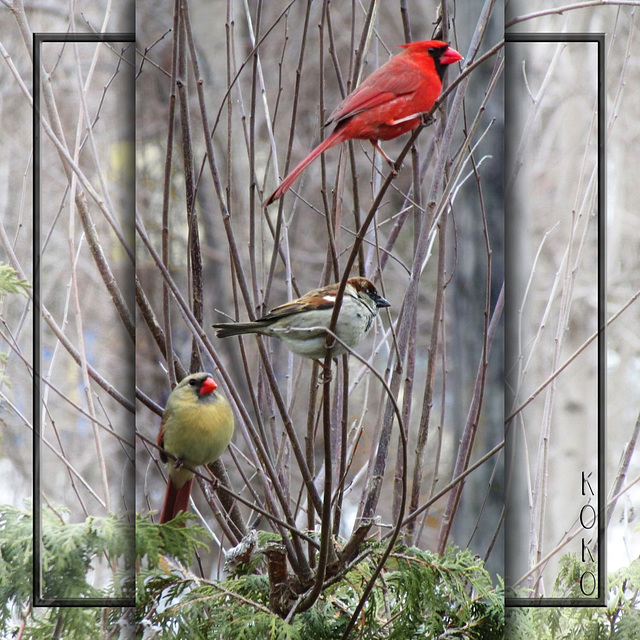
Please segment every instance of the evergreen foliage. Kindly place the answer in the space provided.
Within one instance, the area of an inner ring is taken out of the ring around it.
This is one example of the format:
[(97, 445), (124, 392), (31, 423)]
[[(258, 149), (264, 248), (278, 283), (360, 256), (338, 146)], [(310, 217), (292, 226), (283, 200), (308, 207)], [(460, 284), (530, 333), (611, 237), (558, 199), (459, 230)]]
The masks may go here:
[[(17, 293), (25, 295), (27, 290), (31, 286), (27, 281), (18, 277), (18, 272), (6, 263), (0, 262), (0, 317), (2, 317), (2, 310), (1, 305), (3, 296), (7, 294)], [(4, 372), (0, 369), (0, 381), (10, 387), (11, 381), (8, 376), (4, 375)], [(4, 367), (7, 360), (7, 354), (0, 351), (0, 367)]]
[[(89, 517), (82, 523), (65, 523), (59, 512), (47, 507), (42, 512), (42, 577), (45, 597), (68, 598), (108, 598), (127, 597), (133, 589), (132, 576), (134, 553), (132, 547), (131, 527), (115, 516), (104, 518)], [(110, 609), (74, 607), (68, 608), (53, 607), (34, 610), (32, 606), (33, 548), (33, 521), (31, 512), (4, 505), (0, 509), (0, 628), (9, 634), (0, 637), (11, 637), (22, 621), (25, 626), (23, 636), (36, 640), (40, 638), (63, 637), (67, 640), (89, 640), (103, 637), (101, 629), (112, 627), (127, 614), (126, 610), (116, 608)], [(90, 573), (97, 560), (118, 566), (121, 580), (102, 590), (90, 584)]]
[[(535, 638), (542, 640), (567, 640), (577, 638), (584, 640), (637, 640), (640, 636), (640, 559), (635, 559), (630, 565), (611, 574), (608, 579), (608, 594), (606, 607), (509, 608), (506, 626), (508, 638), (515, 640), (528, 640)], [(586, 566), (577, 556), (567, 555), (562, 560), (562, 566), (554, 590), (553, 597), (585, 597), (580, 593), (579, 580)]]
[[(238, 570), (221, 582), (212, 582), (195, 577), (184, 567), (148, 556), (141, 559), (138, 580), (138, 624), (150, 624), (161, 632), (159, 638), (181, 638), (245, 640), (327, 640), (341, 637), (372, 573), (384, 550), (384, 544), (373, 543), (343, 576), (338, 576), (309, 610), (283, 618), (269, 610), (270, 588), (264, 561), (250, 560), (256, 570), (253, 574)], [(442, 636), (491, 640), (504, 638), (503, 587), (495, 588), (482, 562), (468, 552), (451, 547), (443, 557), (413, 548), (400, 548), (390, 556), (376, 587), (371, 594), (361, 620), (352, 633), (353, 638), (387, 638), (401, 640)], [(191, 561), (197, 545), (192, 535), (201, 532), (201, 528), (182, 527), (180, 519), (160, 526), (138, 521), (138, 548), (176, 558), (179, 553), (183, 560)], [(265, 545), (274, 536), (259, 532), (257, 556), (261, 557)], [(191, 549), (186, 554), (180, 540), (181, 535)]]
[[(275, 535), (259, 531), (257, 551), (252, 558), (220, 582), (200, 579), (188, 569), (198, 551), (206, 550), (204, 528), (188, 523), (193, 516), (185, 514), (165, 525), (152, 524), (148, 515), (138, 517), (136, 530), (137, 580), (136, 638), (148, 633), (159, 639), (184, 638), (207, 640), (320, 640), (340, 638), (385, 546), (370, 542), (345, 573), (336, 575), (317, 602), (308, 610), (284, 619), (270, 611), (270, 587), (262, 551)], [(610, 575), (606, 608), (548, 608), (510, 609), (505, 623), (502, 581), (495, 587), (481, 562), (469, 552), (450, 547), (442, 557), (428, 551), (398, 547), (391, 555), (350, 638), (410, 640), (426, 638), (539, 639), (633, 640), (640, 637), (640, 559)], [(86, 607), (32, 609), (32, 519), (31, 512), (2, 505), (0, 512), (0, 624), (4, 638), (14, 637), (22, 625), (22, 636), (37, 640), (54, 637), (77, 640), (117, 637), (121, 626), (134, 624), (132, 609)], [(79, 524), (65, 524), (58, 511), (49, 508), (43, 509), (43, 579), (61, 597), (116, 597), (128, 592), (127, 569), (132, 559), (130, 540), (125, 527), (117, 518), (90, 518)], [(111, 586), (106, 593), (89, 584), (87, 576), (92, 562), (99, 556), (122, 566), (122, 582)], [(574, 596), (585, 564), (567, 555), (553, 595)]]
[(18, 272), (7, 264), (0, 262), (0, 296), (11, 293), (20, 293), (25, 294), (26, 290), (31, 286), (27, 281), (18, 277)]

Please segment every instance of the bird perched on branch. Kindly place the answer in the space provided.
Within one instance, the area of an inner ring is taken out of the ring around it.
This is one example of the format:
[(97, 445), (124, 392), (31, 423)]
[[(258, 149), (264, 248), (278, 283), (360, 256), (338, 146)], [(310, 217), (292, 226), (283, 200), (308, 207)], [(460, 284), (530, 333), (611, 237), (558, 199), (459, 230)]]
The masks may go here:
[(329, 117), (325, 125), (335, 124), (333, 132), (322, 142), (283, 179), (280, 185), (265, 202), (265, 207), (278, 199), (288, 190), (309, 164), (324, 151), (349, 139), (360, 139), (369, 140), (388, 162), (392, 162), (379, 146), (379, 141), (393, 139), (419, 126), (422, 115), (430, 110), (441, 93), (443, 76), (447, 66), (462, 59), (461, 54), (444, 42), (437, 40), (429, 40), (400, 45), (404, 50), (387, 62), (365, 79), (355, 91), (350, 94), (340, 103)]
[[(326, 339), (339, 287), (339, 282), (309, 292), (300, 298), (286, 303), (273, 309), (266, 315), (253, 322), (221, 323), (213, 325), (219, 338), (245, 334), (256, 333), (278, 338), (293, 352), (301, 356), (320, 361), (326, 354)], [(335, 329), (336, 336), (351, 349), (363, 340), (371, 328), (380, 308), (389, 307), (390, 303), (379, 295), (371, 280), (361, 277), (353, 277), (347, 281)], [(343, 345), (336, 341), (331, 352), (334, 357), (348, 351)]]
[(227, 401), (217, 390), (217, 385), (210, 373), (198, 372), (185, 377), (173, 390), (169, 396), (164, 410), (157, 442), (162, 450), (160, 457), (162, 461), (168, 464), (169, 474), (165, 496), (159, 523), (164, 523), (173, 519), (179, 512), (188, 510), (194, 474), (187, 467), (194, 469), (199, 466), (212, 463), (222, 454), (229, 444), (234, 431), (234, 420), (231, 408)]

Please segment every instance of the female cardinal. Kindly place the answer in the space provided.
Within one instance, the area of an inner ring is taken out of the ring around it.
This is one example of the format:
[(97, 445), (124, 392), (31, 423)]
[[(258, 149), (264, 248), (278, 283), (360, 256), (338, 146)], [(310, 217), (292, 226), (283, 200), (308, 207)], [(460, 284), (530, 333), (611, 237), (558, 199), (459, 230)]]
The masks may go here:
[[(160, 524), (171, 520), (181, 511), (187, 511), (193, 480), (193, 473), (182, 465), (194, 468), (215, 461), (228, 446), (234, 431), (234, 419), (230, 405), (224, 397), (216, 391), (217, 385), (210, 373), (198, 372), (185, 377), (174, 389), (169, 396), (164, 410), (158, 437), (158, 444), (162, 450), (160, 457), (163, 462), (168, 463), (169, 475), (164, 501), (160, 517)], [(170, 459), (163, 451), (175, 456)]]
[(285, 178), (277, 189), (265, 202), (265, 206), (280, 198), (313, 160), (327, 149), (349, 139), (366, 139), (390, 161), (378, 144), (378, 140), (390, 140), (417, 127), (421, 121), (421, 114), (428, 112), (433, 106), (441, 91), (443, 75), (447, 65), (463, 59), (461, 55), (444, 42), (435, 40), (401, 44), (404, 51), (391, 59), (373, 73), (352, 93), (339, 104), (324, 125), (335, 124), (333, 132), (322, 142)]

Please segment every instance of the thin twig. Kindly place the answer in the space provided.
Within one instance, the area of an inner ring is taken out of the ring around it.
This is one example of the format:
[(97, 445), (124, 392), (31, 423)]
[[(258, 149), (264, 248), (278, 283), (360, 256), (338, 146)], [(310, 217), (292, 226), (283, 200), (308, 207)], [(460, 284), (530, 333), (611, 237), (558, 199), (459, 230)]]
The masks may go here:
[(636, 0), (591, 0), (591, 1), (575, 3), (551, 9), (546, 9), (515, 17), (505, 24), (505, 30), (519, 23), (530, 20), (535, 19), (549, 15), (561, 15), (568, 11), (579, 9), (585, 9), (602, 6), (640, 6), (640, 1)]

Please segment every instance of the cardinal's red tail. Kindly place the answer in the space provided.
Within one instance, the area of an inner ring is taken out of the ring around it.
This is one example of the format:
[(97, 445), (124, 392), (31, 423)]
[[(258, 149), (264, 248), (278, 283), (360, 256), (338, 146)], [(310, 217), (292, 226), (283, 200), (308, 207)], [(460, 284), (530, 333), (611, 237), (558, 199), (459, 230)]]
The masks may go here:
[(308, 166), (324, 151), (342, 142), (343, 138), (340, 130), (334, 132), (309, 153), (283, 180), (279, 186), (264, 203), (264, 206), (267, 206), (281, 197), (284, 193), (290, 189), (292, 185)]
[(168, 480), (163, 506), (160, 516), (160, 523), (165, 523), (175, 518), (178, 513), (182, 511), (188, 511), (193, 481), (191, 477), (183, 486), (178, 488), (170, 477)]

